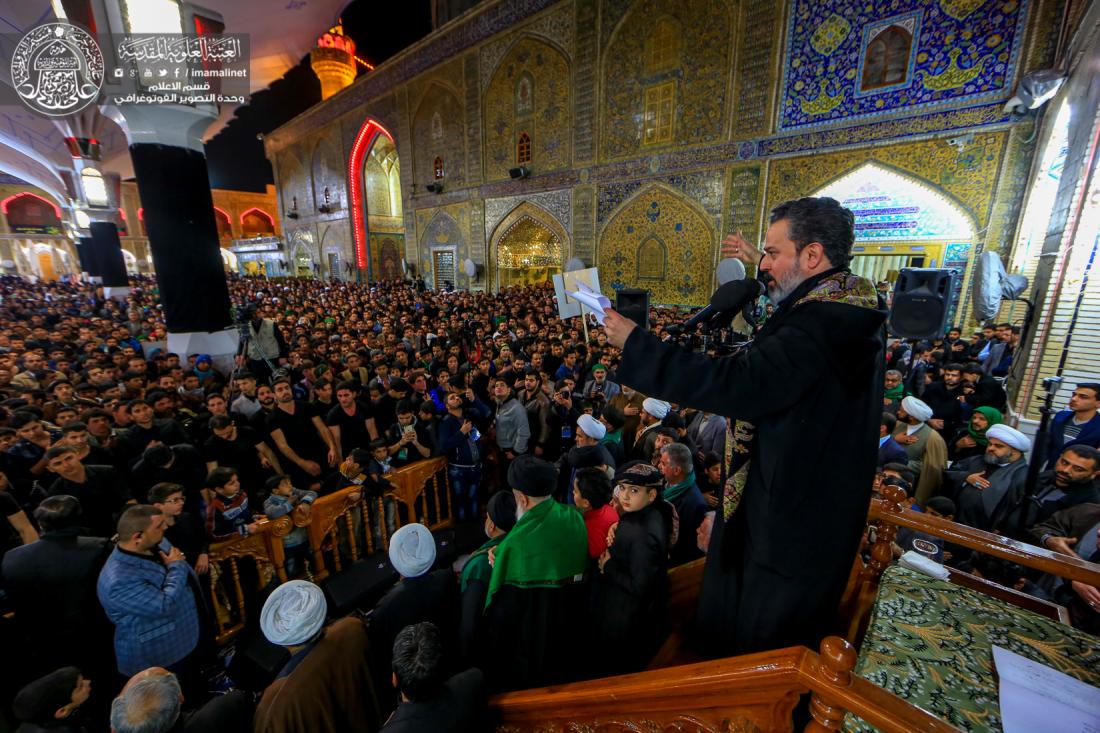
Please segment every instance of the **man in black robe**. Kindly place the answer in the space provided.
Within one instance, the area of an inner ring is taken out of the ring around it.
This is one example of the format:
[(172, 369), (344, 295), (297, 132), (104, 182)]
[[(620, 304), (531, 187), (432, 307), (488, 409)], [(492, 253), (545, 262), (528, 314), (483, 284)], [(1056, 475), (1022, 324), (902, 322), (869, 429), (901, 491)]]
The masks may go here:
[[(624, 348), (618, 379), (649, 395), (733, 418), (734, 461), (710, 540), (697, 620), (708, 654), (722, 656), (802, 644), (816, 647), (835, 615), (864, 527), (876, 462), (876, 441), (883, 403), (885, 312), (872, 283), (847, 271), (854, 234), (854, 215), (829, 198), (805, 199), (784, 203), (772, 211), (760, 268), (770, 299), (779, 305), (748, 348), (732, 356), (714, 360), (662, 342), (612, 311), (605, 322), (610, 343)], [(726, 252), (754, 264), (759, 253), (738, 234), (725, 239)], [(746, 300), (755, 297), (757, 289), (745, 283)]]

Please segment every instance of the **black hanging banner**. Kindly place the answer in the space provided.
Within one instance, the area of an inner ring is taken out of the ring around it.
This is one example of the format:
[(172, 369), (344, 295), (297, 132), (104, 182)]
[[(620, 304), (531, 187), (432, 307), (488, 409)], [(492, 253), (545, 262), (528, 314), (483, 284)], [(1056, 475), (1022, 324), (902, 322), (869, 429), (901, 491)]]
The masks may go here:
[(144, 210), (144, 219), (168, 329), (171, 333), (218, 332), (230, 325), (230, 305), (227, 284), (220, 249), (205, 156), (201, 152), (181, 147), (142, 143), (129, 146), (139, 192)]
[(100, 276), (105, 287), (124, 287), (129, 285), (124, 258), (116, 225), (111, 222), (93, 222), (90, 227), (92, 243)]
[(80, 265), (82, 271), (93, 277), (98, 277), (100, 273), (97, 259), (94, 250), (94, 245), (92, 237), (80, 237), (76, 248)]

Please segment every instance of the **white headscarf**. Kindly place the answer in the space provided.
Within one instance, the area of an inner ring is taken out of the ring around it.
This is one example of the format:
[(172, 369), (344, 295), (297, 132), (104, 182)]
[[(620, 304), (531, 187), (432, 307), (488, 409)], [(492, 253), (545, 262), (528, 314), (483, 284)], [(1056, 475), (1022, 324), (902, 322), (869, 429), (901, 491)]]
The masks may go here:
[(597, 440), (602, 440), (606, 434), (606, 429), (604, 425), (595, 418), (587, 414), (582, 414), (577, 421), (577, 427), (584, 432), (584, 434), (590, 438)]
[(651, 398), (646, 398), (643, 402), (643, 409), (650, 415), (659, 420), (663, 420), (670, 410), (671, 406), (668, 402)]
[(399, 528), (391, 538), (388, 552), (391, 563), (400, 575), (407, 578), (418, 577), (428, 572), (434, 563), (436, 556), (436, 544), (431, 532), (424, 524), (412, 523)]
[(303, 580), (291, 580), (277, 587), (264, 604), (261, 614), (260, 623), (264, 635), (271, 643), (281, 646), (295, 646), (307, 642), (319, 633), (323, 627), (327, 611), (327, 605), (322, 591), (316, 584)]
[(1003, 424), (997, 424), (990, 427), (986, 432), (986, 439), (996, 439), (1025, 454), (1031, 447), (1031, 441), (1025, 434), (1013, 428)]

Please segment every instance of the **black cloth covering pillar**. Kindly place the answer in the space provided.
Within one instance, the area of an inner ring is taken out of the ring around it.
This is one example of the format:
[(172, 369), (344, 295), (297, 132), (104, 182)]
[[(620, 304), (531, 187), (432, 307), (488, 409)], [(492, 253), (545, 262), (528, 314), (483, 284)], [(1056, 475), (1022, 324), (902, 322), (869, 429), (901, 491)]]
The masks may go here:
[(140, 196), (144, 209), (144, 218), (168, 330), (173, 333), (211, 332), (223, 330), (231, 324), (229, 295), (219, 244), (205, 156), (200, 152), (188, 148), (150, 143), (140, 143), (129, 146)]
[(100, 271), (92, 237), (80, 237), (76, 248), (81, 268), (82, 271), (87, 273), (91, 277), (100, 277)]
[(93, 222), (90, 227), (93, 248), (103, 287), (127, 287), (129, 283), (117, 228), (113, 222)]

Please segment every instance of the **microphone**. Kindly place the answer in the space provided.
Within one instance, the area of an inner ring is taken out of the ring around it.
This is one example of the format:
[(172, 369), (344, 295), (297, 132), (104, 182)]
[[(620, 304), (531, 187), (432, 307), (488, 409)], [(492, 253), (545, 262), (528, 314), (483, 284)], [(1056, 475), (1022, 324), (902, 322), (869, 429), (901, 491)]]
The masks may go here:
[(712, 295), (709, 304), (681, 325), (667, 328), (670, 333), (678, 334), (693, 330), (701, 324), (707, 323), (711, 328), (723, 326), (727, 316), (729, 320), (749, 302), (763, 294), (765, 287), (759, 280), (746, 278), (727, 282), (720, 286)]

